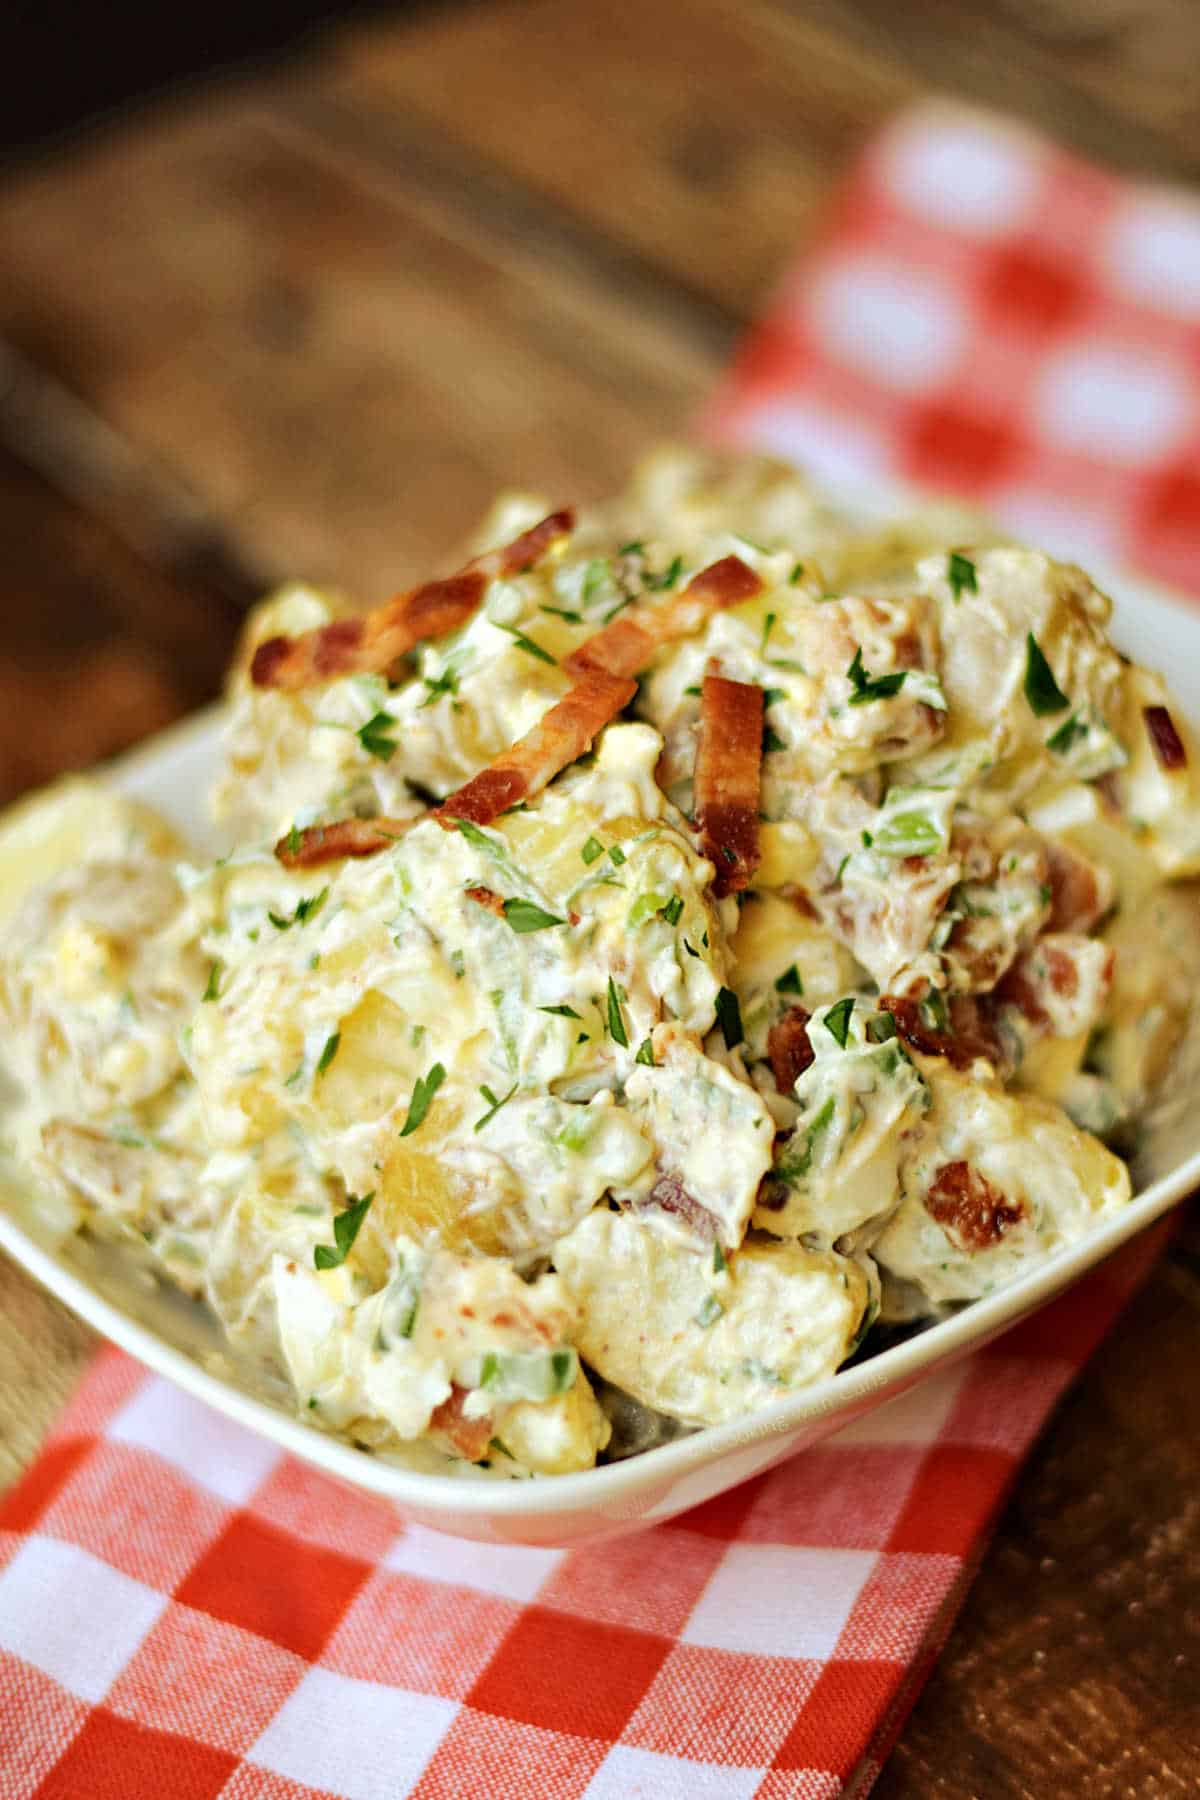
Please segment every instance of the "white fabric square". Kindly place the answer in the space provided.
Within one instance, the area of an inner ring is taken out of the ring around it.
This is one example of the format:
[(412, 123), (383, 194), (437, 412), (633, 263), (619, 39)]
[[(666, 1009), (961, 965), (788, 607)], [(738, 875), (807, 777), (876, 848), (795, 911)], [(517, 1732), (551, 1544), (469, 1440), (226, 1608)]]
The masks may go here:
[(826, 1659), (831, 1654), (857, 1596), (879, 1557), (875, 1551), (733, 1544), (729, 1547), (682, 1632), (682, 1641), (752, 1655)]
[(466, 1587), (523, 1603), (533, 1598), (566, 1553), (562, 1550), (527, 1546), (506, 1546), (453, 1539), (415, 1524), (409, 1526), (388, 1552), (383, 1563), (389, 1570)]
[(766, 1769), (730, 1767), (678, 1759), (624, 1744), (616, 1744), (608, 1754), (584, 1792), (583, 1800), (750, 1800), (766, 1773)]
[(23, 1543), (0, 1576), (0, 1648), (39, 1668), (78, 1698), (93, 1703), (101, 1701), (167, 1606), (167, 1598), (71, 1544), (34, 1534)]
[(1172, 194), (1135, 190), (1128, 194), (1113, 218), (1104, 245), (1104, 265), (1109, 280), (1115, 288), (1138, 303), (1185, 319), (1200, 318), (1200, 223), (1193, 200)]
[(982, 128), (978, 116), (928, 110), (905, 119), (885, 137), (879, 151), (884, 181), (901, 205), (938, 227), (986, 239), (1009, 232), (1019, 224), (1036, 196), (1040, 172), (1037, 154), (1031, 142), (1015, 131)]
[(232, 1505), (245, 1504), (280, 1458), (280, 1453), (269, 1441), (229, 1421), (167, 1380), (155, 1379), (143, 1384), (107, 1427), (107, 1438), (142, 1447), (176, 1466), (193, 1481)]
[(252, 1763), (311, 1788), (323, 1789), (349, 1800), (394, 1800), (412, 1788), (458, 1712), (458, 1702), (349, 1678), (319, 1666), (312, 1667), (270, 1722), (247, 1756)]
[(1069, 342), (1045, 360), (1033, 401), (1037, 429), (1049, 444), (1063, 450), (1134, 466), (1157, 463), (1168, 458), (1184, 443), (1193, 419), (1190, 374), (1182, 363), (1150, 346), (1093, 337)]
[(860, 254), (842, 256), (819, 269), (808, 290), (807, 320), (824, 352), (884, 386), (918, 394), (940, 386), (952, 376), (968, 341), (970, 321), (968, 305), (949, 279), (873, 250), (863, 250)]
[(940, 1370), (898, 1398), (879, 1406), (833, 1436), (828, 1442), (837, 1446), (860, 1444), (883, 1445), (890, 1444), (927, 1445), (935, 1442), (952, 1410), (967, 1374), (968, 1364), (964, 1361)]

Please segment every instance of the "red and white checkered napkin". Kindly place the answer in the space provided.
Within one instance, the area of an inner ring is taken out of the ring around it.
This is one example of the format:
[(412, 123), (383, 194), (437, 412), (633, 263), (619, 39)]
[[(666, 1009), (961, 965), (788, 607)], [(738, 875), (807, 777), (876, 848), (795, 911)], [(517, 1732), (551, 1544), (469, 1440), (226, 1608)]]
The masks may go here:
[[(1154, 1233), (1037, 1318), (837, 1437), (666, 1526), (577, 1552), (465, 1545), (401, 1523), (387, 1507), (301, 1467), (113, 1351), (102, 1354), (34, 1466), (0, 1510), (0, 1796), (5, 1800), (397, 1799), (408, 1794), (514, 1800), (740, 1799), (752, 1795), (818, 1799), (868, 1787), (941, 1643), (995, 1512), (1029, 1442), (1154, 1255)], [(1036, 537), (1072, 539), (1200, 587), (1200, 214), (1173, 197), (1131, 188), (992, 123), (941, 108), (903, 117), (870, 152), (845, 192), (828, 239), (797, 268), (741, 358), (709, 421), (726, 435), (785, 448), (842, 479), (895, 475), (966, 490)]]

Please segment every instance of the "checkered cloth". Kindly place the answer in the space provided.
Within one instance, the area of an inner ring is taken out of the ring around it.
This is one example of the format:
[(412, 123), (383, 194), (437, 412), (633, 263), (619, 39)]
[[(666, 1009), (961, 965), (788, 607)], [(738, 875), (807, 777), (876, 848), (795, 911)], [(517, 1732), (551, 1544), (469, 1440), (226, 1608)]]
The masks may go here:
[[(32, 1469), (0, 1507), (0, 1793), (4, 1800), (292, 1800), (488, 1796), (488, 1800), (827, 1798), (869, 1787), (944, 1637), (996, 1511), (1030, 1441), (1153, 1257), (1162, 1232), (1150, 1234), (1038, 1317), (805, 1455), (654, 1531), (571, 1552), (462, 1544), (402, 1523), (387, 1506), (302, 1467), (111, 1350), (102, 1353)], [(901, 476), (962, 488), (1043, 539), (1070, 534), (1199, 586), (1200, 216), (1168, 196), (1129, 189), (1030, 140), (956, 113), (923, 111), (894, 125), (849, 184), (827, 240), (789, 279), (708, 420), (725, 434), (794, 451), (840, 478)]]

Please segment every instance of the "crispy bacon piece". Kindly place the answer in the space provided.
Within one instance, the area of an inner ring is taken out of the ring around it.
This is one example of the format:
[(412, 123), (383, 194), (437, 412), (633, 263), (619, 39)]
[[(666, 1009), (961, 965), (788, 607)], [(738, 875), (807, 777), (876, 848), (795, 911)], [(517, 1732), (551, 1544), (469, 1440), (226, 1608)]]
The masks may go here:
[(631, 700), (636, 690), (636, 682), (596, 672), (584, 674), (556, 705), (552, 706), (532, 730), (448, 798), (432, 814), (445, 829), (454, 829), (458, 819), (486, 825), (512, 806), (541, 791), (565, 766), (586, 752), (602, 728)]
[(491, 580), (515, 574), (535, 564), (574, 529), (574, 512), (565, 508), (548, 516), (508, 544), (476, 556), (454, 575), (420, 584), (361, 616), (337, 620), (294, 638), (279, 636), (264, 641), (256, 649), (249, 669), (255, 686), (294, 690), (318, 684), (346, 674), (383, 671), (421, 640), (443, 636), (464, 624), (478, 607)]
[(563, 664), (573, 674), (596, 669), (615, 676), (634, 676), (646, 667), (662, 644), (697, 633), (711, 612), (731, 607), (760, 593), (764, 585), (760, 577), (736, 555), (730, 555), (698, 572), (680, 592), (660, 604), (641, 606), (612, 621), (576, 648)]
[(695, 813), (701, 851), (715, 866), (714, 892), (719, 898), (746, 888), (760, 859), (759, 814), (764, 694), (759, 686), (732, 681), (710, 671), (703, 680), (701, 700), (701, 731), (695, 767)]
[(1167, 772), (1175, 772), (1187, 766), (1187, 753), (1168, 709), (1160, 704), (1143, 707), (1143, 719), (1153, 750), (1162, 769)]
[(802, 1006), (792, 1005), (770, 1029), (767, 1036), (767, 1053), (779, 1093), (791, 1096), (796, 1079), (813, 1063), (814, 1054), (807, 1032), (810, 1015)]
[(466, 1417), (463, 1412), (463, 1405), (469, 1390), (453, 1383), (450, 1395), (434, 1409), (430, 1417), (428, 1429), (442, 1437), (455, 1453), (472, 1462), (479, 1462), (485, 1458), (493, 1433), (493, 1421), (490, 1413), (478, 1418)]
[(986, 1058), (1001, 1072), (1007, 1067), (1007, 1055), (993, 1020), (993, 1009), (985, 999), (956, 993), (948, 999), (948, 1025), (941, 1029), (922, 1018), (920, 996), (882, 995), (878, 1006), (891, 1014), (899, 1036), (908, 1047), (926, 1055), (944, 1056), (953, 1067), (963, 1069), (979, 1058)]
[(967, 1161), (959, 1160), (942, 1165), (925, 1196), (925, 1209), (966, 1251), (982, 1251), (993, 1246), (1026, 1215), (1021, 1199), (1010, 1200)]
[(274, 848), (274, 854), (285, 867), (296, 869), (310, 868), (341, 859), (366, 857), (388, 848), (407, 832), (415, 821), (378, 817), (370, 819), (350, 818), (307, 828), (280, 838)]
[(493, 890), (483, 885), (466, 887), (465, 892), (467, 897), (476, 903), (491, 911), (499, 918), (505, 918), (503, 898)]
[(658, 1210), (678, 1217), (699, 1237), (708, 1243), (716, 1241), (718, 1234), (718, 1219), (686, 1189), (677, 1175), (668, 1173), (660, 1176), (644, 1200), (637, 1202), (637, 1210), (642, 1212)]

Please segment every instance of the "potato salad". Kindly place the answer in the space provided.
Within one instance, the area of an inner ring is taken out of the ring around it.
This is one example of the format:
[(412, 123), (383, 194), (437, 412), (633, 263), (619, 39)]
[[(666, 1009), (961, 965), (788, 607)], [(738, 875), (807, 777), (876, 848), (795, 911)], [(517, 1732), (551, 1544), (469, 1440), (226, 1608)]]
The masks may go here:
[(650, 460), (615, 502), (578, 513), (523, 494), (502, 498), (459, 567), (368, 611), (296, 584), (255, 611), (229, 682), (223, 765), (210, 800), (225, 854), (205, 862), (160, 819), (97, 783), (51, 789), (0, 830), (0, 997), (13, 1099), (5, 1134), (63, 1228), (125, 1243), (218, 1317), (231, 1343), (283, 1376), (302, 1418), (375, 1454), (513, 1479), (581, 1470), (685, 1430), (740, 1418), (828, 1375), (894, 1330), (989, 1293), (1080, 1238), (1130, 1201), (1127, 1155), (1186, 1022), (1168, 932), (1156, 928), (1169, 881), (1200, 872), (1200, 760), (1163, 680), (1120, 655), (1105, 636), (1110, 604), (1086, 575), (948, 508), (870, 531), (822, 500), (795, 472), (759, 459), (670, 450)]

